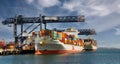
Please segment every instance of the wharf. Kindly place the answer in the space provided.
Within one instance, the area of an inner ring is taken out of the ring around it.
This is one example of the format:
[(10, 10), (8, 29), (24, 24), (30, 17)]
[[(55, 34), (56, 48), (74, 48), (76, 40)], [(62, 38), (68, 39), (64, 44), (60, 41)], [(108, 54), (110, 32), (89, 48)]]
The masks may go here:
[(8, 50), (0, 50), (0, 55), (16, 55), (29, 54), (34, 54), (35, 52), (35, 50), (10, 50), (12, 51)]

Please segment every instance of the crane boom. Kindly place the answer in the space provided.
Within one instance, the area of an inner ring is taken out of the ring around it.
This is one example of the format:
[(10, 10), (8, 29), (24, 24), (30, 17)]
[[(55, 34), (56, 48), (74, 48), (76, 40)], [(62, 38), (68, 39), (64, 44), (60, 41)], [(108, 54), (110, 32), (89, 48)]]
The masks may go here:
[[(17, 25), (20, 25), (24, 23), (40, 23), (41, 19), (43, 20), (43, 23), (58, 23), (71, 22), (84, 22), (85, 20), (84, 16), (83, 15), (79, 16), (42, 16), (42, 18), (38, 17), (23, 17), (22, 15), (18, 15), (17, 18)], [(5, 20), (1, 22), (5, 25), (8, 24), (14, 24), (14, 19), (16, 18), (8, 18)]]
[[(96, 35), (96, 31), (93, 29), (78, 29), (78, 33), (79, 31), (78, 35)], [(55, 31), (62, 32), (66, 30), (54, 29)]]

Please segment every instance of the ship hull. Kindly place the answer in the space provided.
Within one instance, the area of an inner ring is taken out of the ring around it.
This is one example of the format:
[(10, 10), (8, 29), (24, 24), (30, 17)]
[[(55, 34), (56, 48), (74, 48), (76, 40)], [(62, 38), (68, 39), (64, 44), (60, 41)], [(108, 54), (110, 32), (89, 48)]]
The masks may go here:
[(43, 45), (39, 44), (38, 44), (37, 48), (38, 46), (38, 50), (36, 51), (36, 55), (37, 53), (40, 54), (59, 54), (72, 53), (77, 53), (82, 52), (84, 48), (81, 46), (74, 45), (70, 44), (56, 43), (57, 44), (53, 43), (47, 43)]
[(97, 46), (91, 45), (85, 45), (84, 48), (84, 50), (89, 51), (96, 51), (97, 50)]

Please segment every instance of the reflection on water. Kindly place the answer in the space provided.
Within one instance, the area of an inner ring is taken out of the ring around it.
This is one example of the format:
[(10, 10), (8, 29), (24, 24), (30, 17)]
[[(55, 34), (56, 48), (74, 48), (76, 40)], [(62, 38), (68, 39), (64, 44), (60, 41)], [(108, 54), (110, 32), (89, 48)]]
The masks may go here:
[(65, 55), (16, 55), (4, 56), (0, 56), (0, 64), (120, 64), (120, 50), (116, 49), (99, 49), (95, 52), (88, 52), (80, 53)]

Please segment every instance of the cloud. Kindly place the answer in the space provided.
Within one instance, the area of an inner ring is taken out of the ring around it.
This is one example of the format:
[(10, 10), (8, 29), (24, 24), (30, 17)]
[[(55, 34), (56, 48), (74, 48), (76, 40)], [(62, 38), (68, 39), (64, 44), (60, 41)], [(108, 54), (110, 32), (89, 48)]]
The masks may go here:
[[(95, 19), (91, 19), (86, 21), (87, 25), (83, 26), (83, 27), (87, 27), (90, 26), (91, 28), (94, 28), (97, 32), (104, 32), (104, 31), (111, 30), (111, 29), (114, 29), (116, 27), (120, 25), (120, 21), (119, 20), (120, 20), (119, 16), (120, 17), (120, 14), (112, 14), (108, 16), (104, 16), (104, 17), (95, 17)], [(88, 25), (88, 26), (87, 26)]]
[(65, 1), (65, 4), (64, 2), (62, 8), (66, 9), (72, 12), (72, 11), (76, 11), (78, 14), (82, 14), (86, 16), (105, 16), (110, 14), (114, 12), (119, 12), (118, 9), (119, 9), (120, 1), (120, 0), (84, 0), (86, 1), (82, 0), (72, 0), (68, 1)]
[(4, 18), (0, 17), (0, 39), (5, 39), (8, 43), (8, 41), (12, 41), (13, 39), (13, 30), (12, 29), (14, 28), (11, 28), (2, 24), (1, 21), (3, 21), (3, 19)]
[(118, 10), (117, 8), (118, 11), (116, 12), (120, 13), (120, 3), (118, 6)]
[(28, 4), (30, 4), (35, 0), (26, 0)]
[(59, 5), (60, 3), (60, 1), (58, 0), (38, 0), (39, 5), (44, 8), (47, 7), (56, 6), (54, 5)]
[(120, 9), (120, 4), (118, 6)]
[[(84, 0), (86, 1), (82, 0), (69, 0), (71, 1), (66, 1), (64, 2), (62, 7), (63, 9), (67, 9), (69, 11), (73, 12), (77, 12), (78, 15), (85, 15), (87, 20), (86, 19), (86, 23), (88, 23), (81, 28), (89, 28), (87, 27), (91, 28), (94, 28), (97, 32), (101, 32), (106, 31), (112, 29), (113, 29), (117, 26), (120, 25), (120, 20), (119, 22), (120, 18), (119, 19), (120, 15), (120, 0)], [(93, 19), (89, 19), (88, 21), (88, 18), (92, 18)]]
[(0, 16), (0, 33), (3, 29), (4, 30), (12, 31), (9, 27), (4, 25), (1, 23), (3, 20), (2, 16), (1, 18)]
[(47, 8), (55, 6), (58, 6), (62, 3), (58, 0), (26, 0), (27, 3), (32, 6), (36, 8), (38, 11), (37, 13), (40, 14), (46, 15), (44, 7), (45, 8)]
[(93, 6), (90, 8), (94, 10), (95, 11), (90, 14), (93, 15), (105, 16), (111, 13), (109, 9), (104, 6)]
[(31, 4), (37, 7), (38, 8), (43, 8), (55, 6), (60, 5), (60, 1), (58, 0), (26, 0), (28, 4)]
[(118, 35), (120, 35), (120, 28), (115, 28), (116, 32), (115, 34)]

